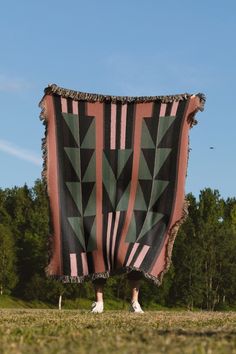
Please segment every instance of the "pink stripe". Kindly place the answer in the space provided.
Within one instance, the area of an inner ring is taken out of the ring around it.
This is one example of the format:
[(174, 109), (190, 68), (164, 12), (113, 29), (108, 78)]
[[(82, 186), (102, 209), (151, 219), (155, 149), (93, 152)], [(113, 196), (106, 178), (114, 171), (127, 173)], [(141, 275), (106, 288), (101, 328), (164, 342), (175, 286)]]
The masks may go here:
[(83, 270), (83, 275), (87, 275), (89, 273), (88, 271), (87, 256), (85, 252), (81, 253), (82, 266)]
[(62, 112), (64, 113), (68, 113), (67, 104), (67, 99), (62, 97), (61, 98), (61, 102)]
[(111, 232), (112, 218), (112, 214), (114, 213), (110, 212), (108, 214), (108, 218), (107, 235), (107, 241), (106, 245), (107, 257), (108, 268), (110, 271), (110, 259), (109, 255), (110, 243)]
[(116, 212), (115, 223), (113, 232), (112, 245), (112, 264), (114, 264), (114, 256), (115, 244), (116, 240), (117, 232), (119, 221), (120, 215), (120, 211), (118, 211)]
[(130, 254), (126, 265), (129, 266), (130, 263), (137, 249), (140, 244), (138, 243), (134, 243), (134, 245)]
[(116, 104), (111, 104), (111, 130), (110, 141), (110, 145), (111, 149), (115, 149), (116, 145)]
[(166, 108), (167, 104), (163, 103), (161, 105), (160, 112), (160, 116), (165, 116)]
[(95, 132), (96, 134), (95, 139), (96, 147), (95, 151), (96, 165), (96, 235), (97, 249), (92, 252), (95, 273), (101, 273), (105, 271), (105, 267), (103, 251), (103, 213), (102, 206), (103, 196), (102, 163), (103, 156), (104, 138), (104, 106), (102, 102), (97, 102), (91, 103), (87, 102), (87, 116), (95, 116)]
[(73, 114), (78, 115), (78, 101), (74, 101), (73, 99), (72, 104), (72, 108)]
[(170, 116), (171, 115), (172, 116), (176, 116), (176, 114), (179, 102), (178, 101), (174, 101), (172, 105), (171, 112)]
[(145, 245), (144, 245), (134, 264), (134, 267), (139, 268), (142, 262), (148, 251), (150, 247), (151, 246)]
[(126, 131), (126, 122), (127, 108), (127, 104), (126, 104), (122, 106), (121, 117), (121, 128), (120, 145), (120, 149), (125, 149), (125, 145)]
[(77, 268), (77, 258), (75, 253), (70, 253), (70, 262), (71, 272), (71, 276), (76, 276), (78, 275)]

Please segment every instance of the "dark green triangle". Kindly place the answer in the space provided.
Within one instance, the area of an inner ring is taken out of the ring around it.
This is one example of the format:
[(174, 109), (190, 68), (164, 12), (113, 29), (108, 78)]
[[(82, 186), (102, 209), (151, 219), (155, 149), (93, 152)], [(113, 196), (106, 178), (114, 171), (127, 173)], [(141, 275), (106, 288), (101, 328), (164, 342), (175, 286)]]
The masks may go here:
[(117, 151), (118, 153), (117, 158), (117, 179), (118, 179), (124, 168), (133, 150), (131, 149), (118, 149)]
[(149, 211), (146, 216), (144, 223), (140, 232), (138, 236), (137, 241), (141, 239), (152, 227), (160, 221), (163, 216), (163, 214)]
[(65, 147), (64, 149), (69, 159), (70, 160), (73, 167), (79, 179), (80, 180), (81, 180), (80, 169), (80, 150), (79, 148), (75, 148)]
[(89, 216), (96, 215), (96, 184), (95, 182), (93, 189), (91, 193), (85, 210), (84, 211), (84, 216)]
[(156, 176), (160, 170), (164, 163), (168, 157), (172, 149), (170, 148), (157, 148), (156, 150), (155, 159), (154, 172), (154, 176)]
[(168, 185), (169, 183), (169, 181), (157, 180), (153, 180), (153, 185), (152, 189), (151, 198), (148, 209), (149, 211), (164, 191)]
[(95, 151), (94, 151), (91, 157), (86, 170), (83, 177), (82, 182), (95, 182), (96, 180), (96, 158)]
[(160, 143), (165, 134), (172, 124), (174, 122), (175, 118), (174, 116), (164, 116), (166, 117), (161, 117), (159, 121), (158, 130), (157, 139), (157, 143), (156, 147)]
[(117, 174), (117, 165), (118, 157), (117, 159), (118, 152), (117, 154), (117, 149), (103, 149), (103, 155), (104, 153), (103, 160), (106, 158), (109, 165), (113, 172), (116, 177)]
[(152, 179), (152, 176), (149, 169), (145, 158), (141, 149), (140, 153), (139, 168), (139, 172), (138, 177), (139, 179), (148, 180)]
[(76, 203), (78, 209), (81, 215), (82, 215), (82, 202), (81, 187), (81, 183), (79, 182), (66, 182), (67, 187), (69, 190), (75, 203)]
[(76, 115), (69, 113), (62, 113), (63, 116), (74, 138), (78, 145), (79, 146), (80, 146), (79, 129), (79, 119), (78, 115)]
[(68, 217), (68, 220), (77, 237), (81, 244), (85, 251), (86, 248), (85, 247), (84, 233), (83, 224), (83, 218), (79, 217)]
[(130, 182), (127, 187), (119, 201), (116, 207), (116, 211), (120, 210), (121, 211), (127, 211), (128, 204), (130, 193)]
[[(115, 207), (114, 209), (116, 195), (114, 195), (112, 196), (111, 193), (109, 195), (103, 183), (103, 191), (102, 204), (103, 212), (105, 213), (109, 211), (109, 212), (113, 212), (115, 211)], [(111, 201), (111, 196), (112, 198), (112, 200)]]
[(153, 141), (148, 128), (147, 127), (145, 120), (142, 121), (141, 144), (141, 148), (155, 148), (155, 145)]
[(142, 189), (139, 183), (138, 182), (137, 186), (135, 202), (134, 206), (134, 210), (147, 210), (147, 207), (142, 190)]
[(115, 207), (116, 191), (116, 179), (113, 171), (109, 163), (105, 154), (104, 152), (103, 155), (103, 183), (106, 189), (108, 195), (112, 204), (113, 208)]
[(91, 252), (97, 249), (96, 240), (96, 218), (95, 216), (93, 223), (93, 225), (90, 232), (87, 246), (87, 251), (90, 252)]
[(91, 148), (95, 149), (96, 145), (95, 136), (95, 118), (91, 123), (87, 132), (81, 144), (81, 148)]
[(142, 189), (146, 204), (147, 206), (149, 203), (151, 194), (152, 186), (152, 180), (147, 180), (147, 179), (145, 180), (139, 179), (139, 183), (141, 188)]
[(89, 200), (90, 196), (95, 184), (95, 182), (82, 182), (82, 200), (83, 210), (85, 210)]
[(136, 223), (134, 213), (132, 213), (132, 215), (128, 230), (126, 237), (125, 242), (132, 243), (136, 242)]

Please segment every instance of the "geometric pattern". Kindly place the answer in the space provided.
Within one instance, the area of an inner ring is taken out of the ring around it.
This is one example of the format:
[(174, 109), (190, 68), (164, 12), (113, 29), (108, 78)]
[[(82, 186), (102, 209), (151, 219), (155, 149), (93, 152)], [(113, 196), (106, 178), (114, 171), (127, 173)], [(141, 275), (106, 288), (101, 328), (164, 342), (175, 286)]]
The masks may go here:
[[(159, 118), (159, 124), (157, 128), (156, 136), (153, 136), (149, 122), (150, 118), (143, 117), (141, 129), (140, 150), (137, 185), (133, 210), (133, 212), (126, 237), (126, 242), (140, 242), (145, 239), (145, 235), (163, 218), (164, 214), (157, 211), (156, 208), (158, 201), (167, 188), (170, 182), (168, 179), (159, 179), (158, 175), (171, 153), (171, 147), (165, 147), (164, 140), (175, 120), (175, 116), (167, 116)], [(83, 226), (83, 218), (92, 216), (96, 217), (96, 125), (95, 118), (91, 118), (86, 130), (81, 137), (80, 128), (84, 121), (85, 117), (63, 112), (62, 115), (68, 128), (74, 139), (77, 147), (64, 146), (64, 150), (69, 160), (78, 179), (77, 181), (65, 181), (68, 190), (77, 208), (78, 215), (73, 217), (69, 216), (67, 218), (69, 223), (83, 250), (88, 252), (88, 247), (93, 252), (96, 248), (96, 235), (91, 231), (86, 244)], [(102, 176), (103, 196), (106, 213), (125, 212), (128, 207), (131, 185), (130, 181), (132, 169), (133, 148), (121, 148), (113, 149), (103, 149), (102, 154)], [(141, 229), (137, 230), (135, 211), (144, 212), (145, 215)], [(86, 197), (82, 198), (84, 193), (86, 193)]]
[[(171, 147), (165, 147), (164, 140), (175, 120), (175, 116), (165, 116), (160, 118), (155, 136), (152, 131), (153, 127), (149, 125), (150, 119), (143, 117), (141, 127), (140, 151), (137, 184), (132, 216), (130, 222), (125, 241), (129, 243), (132, 242), (142, 242), (150, 230), (163, 218), (164, 214), (158, 211), (156, 206), (161, 196), (167, 189), (170, 183), (168, 175), (166, 179), (160, 179), (158, 175), (171, 153)], [(96, 122), (95, 118), (90, 118), (89, 124), (84, 131), (82, 136), (80, 129), (86, 117), (77, 114), (67, 113), (63, 112), (62, 115), (66, 124), (76, 143), (76, 147), (64, 146), (64, 150), (69, 160), (78, 179), (77, 181), (64, 181), (77, 209), (78, 215), (73, 217), (69, 216), (67, 218), (70, 225), (81, 246), (85, 252), (89, 249), (93, 252), (96, 248), (96, 235), (90, 231), (87, 242), (83, 226), (83, 218), (92, 216), (96, 217)], [(133, 148), (118, 147), (117, 149), (103, 149), (102, 154), (102, 170), (103, 202), (104, 208), (106, 213), (110, 212), (114, 213), (126, 211), (128, 207), (131, 185), (130, 181), (132, 169)], [(143, 212), (145, 215), (141, 229), (137, 230), (135, 212)], [(86, 192), (86, 198), (82, 196)]]

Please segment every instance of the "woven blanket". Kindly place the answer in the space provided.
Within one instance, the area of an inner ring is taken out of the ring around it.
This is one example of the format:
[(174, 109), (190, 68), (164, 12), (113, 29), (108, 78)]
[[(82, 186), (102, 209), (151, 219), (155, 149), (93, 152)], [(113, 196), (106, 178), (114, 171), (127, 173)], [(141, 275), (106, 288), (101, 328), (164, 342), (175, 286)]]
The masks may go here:
[(44, 161), (43, 178), (46, 183), (50, 206), (52, 230), (51, 236), (50, 257), (46, 270), (46, 274), (66, 282), (80, 282), (101, 277), (106, 278), (113, 274), (119, 274), (136, 270), (160, 285), (164, 274), (170, 266), (172, 250), (177, 231), (187, 212), (184, 189), (189, 149), (188, 144), (189, 128), (196, 124), (195, 113), (199, 110), (203, 110), (205, 99), (203, 94), (192, 95), (188, 94), (165, 96), (125, 97), (85, 93), (61, 88), (55, 85), (49, 85), (45, 90), (40, 105), (42, 109), (41, 118), (45, 125), (45, 137), (42, 144)]

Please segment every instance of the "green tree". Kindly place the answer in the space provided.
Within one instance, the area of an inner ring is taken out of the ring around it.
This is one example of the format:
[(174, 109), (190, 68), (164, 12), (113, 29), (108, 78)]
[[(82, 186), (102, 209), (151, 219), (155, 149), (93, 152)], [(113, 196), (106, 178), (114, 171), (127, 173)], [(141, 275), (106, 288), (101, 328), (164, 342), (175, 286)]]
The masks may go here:
[(217, 263), (221, 268), (222, 273), (219, 292), (219, 301), (216, 307), (221, 308), (227, 306), (232, 306), (236, 304), (236, 264), (235, 260), (236, 252), (236, 200), (233, 198), (228, 198), (224, 203), (224, 215), (221, 221), (221, 226), (220, 231), (221, 235), (219, 245), (219, 250), (220, 256)]
[(214, 310), (216, 305), (219, 301), (220, 284), (223, 270), (222, 262), (219, 261), (222, 257), (221, 254), (224, 253), (225, 244), (222, 240), (222, 221), (224, 210), (223, 205), (223, 201), (220, 197), (219, 191), (208, 188), (200, 192), (199, 205), (200, 223), (199, 236), (201, 240), (202, 254), (204, 259), (203, 266), (203, 280), (204, 297), (203, 306), (210, 310)]
[(14, 245), (13, 238), (12, 234), (8, 227), (0, 223), (0, 292), (1, 296), (4, 292), (7, 292), (15, 286), (17, 282), (16, 267), (15, 269), (16, 258)]
[(198, 206), (195, 198), (191, 193), (187, 197), (189, 204), (189, 214), (187, 219), (184, 224), (180, 228), (174, 246), (172, 259), (175, 273), (171, 287), (170, 288), (168, 303), (172, 305), (184, 305), (189, 309), (201, 306), (203, 289), (202, 288), (202, 265), (203, 259), (201, 246), (199, 238), (199, 215)]
[(25, 287), (37, 273), (44, 277), (44, 269), (47, 263), (48, 254), (47, 239), (48, 241), (49, 227), (48, 202), (44, 185), (40, 180), (37, 180), (33, 188), (29, 189), (26, 184), (22, 187), (16, 187), (6, 190), (5, 208), (11, 217), (11, 221), (10, 225), (16, 241), (17, 261), (17, 267), (19, 275), (19, 281), (14, 293), (17, 295), (25, 294)]

